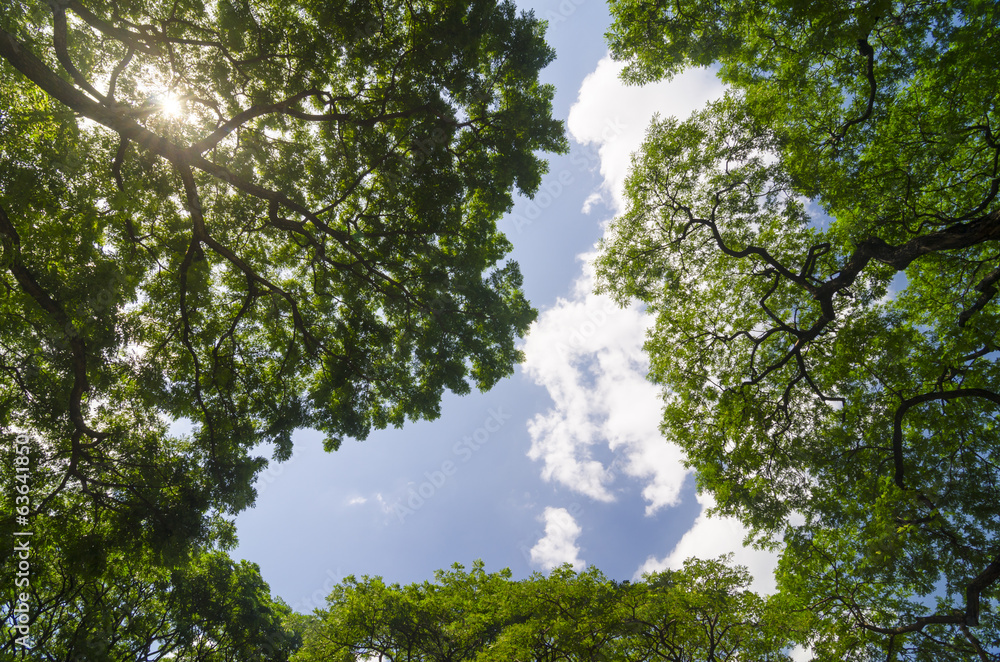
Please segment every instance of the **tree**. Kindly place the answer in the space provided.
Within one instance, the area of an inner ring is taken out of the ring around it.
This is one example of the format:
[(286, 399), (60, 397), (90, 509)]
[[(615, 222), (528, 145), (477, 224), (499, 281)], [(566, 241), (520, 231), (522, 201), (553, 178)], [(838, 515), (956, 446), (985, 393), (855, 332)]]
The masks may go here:
[(593, 566), (578, 574), (568, 565), (553, 570), (548, 577), (536, 574), (520, 584), (524, 623), (508, 628), (479, 659), (497, 661), (606, 660), (620, 662), (668, 662), (757, 660), (761, 662), (787, 662), (787, 651), (801, 635), (802, 617), (774, 601), (762, 598), (748, 589), (751, 578), (745, 567), (733, 566), (731, 556), (714, 560), (688, 559), (682, 569), (651, 573), (636, 582), (610, 580)]
[(1000, 11), (994, 2), (789, 3), (613, 0), (610, 42), (614, 56), (626, 60), (625, 79), (640, 82), (671, 76), (689, 66), (717, 66), (728, 95), (685, 120), (654, 120), (627, 185), (628, 210), (613, 223), (599, 260), (600, 287), (622, 301), (640, 299), (657, 320), (647, 342), (653, 380), (664, 387), (664, 433), (683, 447), (703, 489), (713, 492), (721, 513), (739, 516), (762, 542), (783, 531), (785, 542), (779, 587), (809, 604), (824, 618), (813, 643), (818, 658), (994, 659), (1000, 637), (993, 617), (1000, 569), (996, 412), (1000, 397), (997, 363), (1000, 191), (1000, 85), (994, 74)]
[[(254, 502), (253, 478), (266, 462), (251, 450), (271, 443), (277, 461), (290, 456), (292, 430), (309, 426), (327, 433), (327, 447), (409, 419), (435, 418), (444, 390), (486, 389), (511, 372), (520, 355), (514, 344), (536, 315), (524, 299), (518, 265), (502, 260), (511, 247), (495, 225), (512, 204), (512, 190), (533, 194), (546, 167), (539, 152), (565, 150), (561, 124), (551, 117), (552, 88), (538, 83), (538, 73), (552, 58), (541, 22), (504, 1), (287, 2), (234, 0), (10, 1), (0, 15), (0, 436), (13, 464), (5, 464), (0, 531), (35, 531), (38, 557), (32, 587), (40, 636), (52, 646), (50, 655), (74, 654), (70, 628), (89, 633), (92, 617), (113, 620), (133, 609), (161, 625), (154, 637), (135, 621), (135, 648), (119, 636), (111, 659), (128, 659), (132, 649), (152, 658), (173, 649), (178, 659), (256, 659), (248, 647), (199, 649), (239, 640), (241, 626), (271, 631), (242, 612), (182, 625), (186, 610), (199, 615), (197, 595), (183, 602), (185, 576), (210, 566), (244, 578), (200, 593), (242, 600), (264, 615), (277, 613), (254, 571), (223, 559), (234, 538), (227, 519)], [(77, 581), (78, 558), (92, 559), (94, 572)], [(187, 642), (170, 650), (163, 627)], [(190, 434), (171, 432), (171, 422), (190, 421)], [(8, 570), (19, 562), (8, 548), (0, 560)], [(39, 522), (70, 519), (58, 532)]]
[[(192, 563), (170, 571), (132, 559), (112, 559), (118, 570), (99, 578), (81, 577), (63, 566), (55, 577), (46, 577), (30, 595), (40, 600), (41, 609), (31, 611), (30, 649), (20, 645), (12, 635), (0, 644), (8, 660), (92, 662), (141, 660), (145, 662), (172, 660), (179, 662), (285, 662), (298, 645), (295, 634), (284, 629), (282, 620), (291, 609), (272, 600), (256, 566), (245, 561), (235, 564), (223, 553), (199, 554)], [(3, 605), (5, 621), (12, 605)]]
[(4, 661), (64, 662), (286, 662), (300, 643), (298, 635), (284, 624), (292, 610), (273, 598), (256, 565), (245, 561), (234, 563), (225, 553), (234, 543), (232, 524), (215, 515), (207, 542), (189, 543), (184, 554), (175, 556), (169, 564), (140, 537), (127, 546), (115, 539), (110, 522), (93, 522), (76, 516), (71, 502), (65, 512), (35, 520), (28, 536), (15, 536), (8, 526), (2, 528), (3, 539), (15, 541), (0, 553), (0, 569), (8, 579), (0, 592), (0, 620), (3, 624), (0, 655)]
[[(373, 429), (438, 415), (441, 393), (486, 389), (511, 372), (520, 355), (514, 344), (536, 315), (524, 299), (517, 264), (500, 262), (511, 247), (495, 224), (512, 203), (512, 187), (531, 195), (546, 167), (537, 153), (565, 149), (560, 123), (551, 118), (552, 88), (538, 83), (537, 74), (554, 56), (543, 40), (544, 24), (510, 4), (485, 0), (409, 2), (100, 1), (15, 2), (0, 17), (0, 237), (3, 241), (0, 361), (0, 424), (9, 443), (18, 432), (38, 439), (38, 474), (54, 473), (33, 514), (56, 506), (59, 493), (78, 492), (89, 500), (77, 506), (159, 531), (159, 541), (196, 539), (201, 523), (189, 513), (235, 513), (253, 502), (253, 477), (265, 462), (248, 449), (271, 442), (276, 460), (290, 456), (292, 430), (310, 426), (324, 431), (331, 450), (346, 436), (362, 439)], [(172, 437), (163, 421), (191, 420), (190, 436)]]
[(505, 627), (520, 618), (521, 608), (509, 591), (511, 587), (509, 570), (491, 574), (485, 572), (482, 562), (476, 562), (469, 573), (458, 563), (449, 571), (436, 571), (435, 581), (404, 586), (387, 584), (379, 577), (347, 578), (333, 590), (327, 599), (327, 609), (318, 610), (312, 616), (298, 616), (294, 626), (303, 633), (303, 644), (295, 659), (306, 661), (350, 661), (367, 658), (394, 660), (471, 660), (492, 643)]
[(575, 660), (660, 661), (788, 660), (783, 650), (789, 647), (797, 620), (789, 620), (793, 616), (745, 589), (750, 579), (744, 568), (729, 566), (731, 559), (687, 562), (683, 569), (652, 574), (637, 582), (612, 582), (594, 567), (578, 573), (567, 564), (546, 576), (537, 573), (522, 581), (511, 580), (510, 570), (487, 574), (480, 560), (468, 571), (457, 563), (448, 571), (437, 571), (434, 582), (389, 587), (379, 578), (347, 579), (329, 595), (327, 609), (294, 619), (296, 629), (302, 632), (303, 644), (292, 660), (304, 662), (374, 658), (387, 661), (512, 662)]

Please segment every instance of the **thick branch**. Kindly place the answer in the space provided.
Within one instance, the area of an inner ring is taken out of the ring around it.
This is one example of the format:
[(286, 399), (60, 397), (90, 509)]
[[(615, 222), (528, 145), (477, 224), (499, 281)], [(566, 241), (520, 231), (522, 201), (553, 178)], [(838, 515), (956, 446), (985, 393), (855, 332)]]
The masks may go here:
[(112, 104), (114, 103), (114, 96), (118, 79), (121, 74), (127, 67), (130, 63), (134, 55), (135, 51), (134, 46), (129, 45), (125, 56), (114, 69), (110, 77), (106, 101)]
[(870, 238), (859, 244), (838, 275), (813, 290), (813, 296), (820, 302), (823, 313), (814, 325), (814, 329), (821, 328), (835, 319), (833, 296), (851, 286), (870, 261), (877, 261), (901, 271), (905, 269), (916, 259), (927, 254), (949, 250), (956, 250), (973, 246), (984, 241), (1000, 239), (1000, 209), (968, 222), (953, 225), (943, 230), (916, 237), (901, 245), (893, 246), (879, 238)]
[(936, 624), (949, 625), (959, 625), (964, 623), (965, 616), (959, 613), (945, 615), (939, 614), (917, 618), (910, 624), (894, 628), (887, 628), (881, 627), (862, 621), (861, 623), (864, 628), (881, 634), (892, 635), (898, 635), (922, 631), (927, 626)]
[[(689, 216), (691, 224), (700, 225), (708, 228), (712, 234), (718, 248), (724, 253), (730, 257), (739, 259), (748, 257), (752, 255), (758, 257), (783, 277), (803, 287), (810, 292), (816, 292), (816, 287), (809, 283), (806, 277), (794, 273), (782, 264), (765, 249), (757, 246), (749, 246), (741, 250), (735, 250), (726, 244), (714, 220), (693, 218), (690, 208), (682, 207)], [(718, 198), (722, 191), (718, 191), (715, 198)]]
[(205, 227), (203, 212), (193, 174), (189, 166), (184, 164), (179, 167), (184, 185), (189, 209), (193, 223), (195, 240), (202, 242), (241, 271), (252, 285), (261, 285), (269, 292), (283, 297), (291, 306), (294, 323), (302, 334), (307, 351), (313, 351), (317, 342), (307, 327), (296, 300), (288, 293), (257, 273), (251, 266), (225, 246), (212, 237)]
[(974, 289), (981, 293), (977, 300), (972, 307), (959, 314), (959, 326), (964, 327), (970, 318), (976, 313), (983, 309), (993, 298), (997, 293), (996, 283), (1000, 280), (1000, 267), (986, 276)]
[(103, 101), (107, 99), (97, 91), (74, 65), (68, 53), (68, 33), (65, 9), (53, 9), (53, 42), (58, 61), (78, 85), (94, 98)]
[(77, 0), (69, 0), (65, 5), (91, 27), (99, 31), (143, 52), (157, 55), (161, 52), (160, 45), (155, 41), (151, 41), (147, 35), (132, 32), (117, 27), (99, 17), (85, 7)]
[(305, 90), (283, 101), (272, 104), (254, 106), (236, 115), (219, 127), (208, 136), (190, 146), (189, 150), (200, 155), (213, 147), (238, 128), (252, 119), (273, 113), (288, 112), (292, 106), (309, 97), (323, 95), (319, 90)]
[(966, 592), (966, 617), (965, 624), (969, 626), (979, 626), (979, 615), (980, 593), (1000, 578), (1000, 556), (997, 556), (968, 586)]

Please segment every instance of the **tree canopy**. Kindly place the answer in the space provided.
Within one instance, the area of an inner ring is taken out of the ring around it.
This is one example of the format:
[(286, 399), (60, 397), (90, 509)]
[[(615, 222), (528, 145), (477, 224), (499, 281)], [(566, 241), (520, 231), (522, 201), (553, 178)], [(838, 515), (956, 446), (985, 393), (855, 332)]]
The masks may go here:
[[(32, 618), (59, 624), (39, 636), (64, 643), (92, 631), (91, 613), (111, 623), (144, 600), (151, 624), (150, 656), (225, 637), (174, 621), (193, 608), (184, 591), (201, 571), (239, 575), (239, 588), (208, 587), (224, 595), (255, 591), (256, 571), (221, 559), (233, 540), (226, 519), (254, 502), (253, 478), (266, 462), (251, 449), (271, 443), (276, 460), (291, 455), (291, 431), (308, 426), (326, 433), (328, 449), (381, 428), (438, 415), (442, 393), (487, 389), (512, 371), (521, 354), (514, 344), (536, 315), (523, 296), (519, 267), (504, 258), (512, 247), (496, 226), (517, 192), (533, 195), (546, 168), (542, 152), (566, 149), (561, 123), (551, 117), (552, 87), (538, 83), (538, 72), (555, 56), (544, 40), (544, 24), (505, 0), (376, 1), (122, 0), (9, 1), (0, 16), (0, 435), (13, 460), (15, 438), (30, 462), (16, 478), (13, 464), (4, 466), (5, 485), (26, 477), (32, 495), (15, 522), (14, 493), (3, 492), (0, 528), (7, 535), (37, 520), (72, 515), (72, 523), (37, 544), (53, 574), (35, 578)], [(94, 573), (75, 581), (72, 558), (96, 554)], [(190, 652), (175, 659), (257, 659), (243, 654)], [(107, 659), (130, 659), (124, 632)], [(78, 621), (45, 611), (64, 598)], [(226, 632), (256, 627), (236, 613)], [(5, 621), (18, 593), (5, 584)], [(19, 562), (8, 548), (1, 556), (5, 573)], [(190, 433), (172, 433), (171, 423), (187, 420)], [(125, 558), (142, 570), (122, 575)], [(57, 645), (67, 657), (87, 650)]]
[(683, 569), (652, 574), (635, 583), (611, 581), (594, 567), (577, 574), (569, 565), (519, 581), (511, 580), (510, 570), (487, 574), (479, 561), (468, 572), (460, 564), (436, 573), (435, 581), (403, 586), (386, 584), (380, 577), (347, 578), (331, 592), (326, 609), (318, 609), (314, 615), (292, 617), (304, 643), (292, 659), (298, 662), (335, 662), (374, 658), (399, 662), (488, 662), (555, 662), (559, 660), (614, 660), (624, 662), (664, 661), (669, 662), (744, 660), (786, 661), (797, 622), (779, 607), (747, 590), (750, 578), (745, 568), (730, 566), (731, 559), (687, 561)]
[(712, 492), (722, 513), (736, 515), (751, 527), (760, 542), (785, 534), (779, 588), (809, 603), (824, 619), (813, 635), (817, 658), (993, 659), (1000, 641), (995, 618), (1000, 568), (1000, 489), (996, 461), (1000, 373), (998, 367), (1000, 240), (1000, 82), (994, 72), (1000, 57), (1000, 9), (995, 2), (805, 2), (612, 0), (611, 52), (628, 63), (623, 76), (634, 83), (670, 77), (690, 66), (713, 66), (728, 86), (726, 96), (686, 119), (658, 118), (650, 128), (627, 185), (628, 209), (613, 223), (599, 259), (600, 287), (623, 302), (639, 299), (657, 319), (647, 341), (652, 379), (664, 387), (664, 433), (683, 447), (703, 489)]
[[(630, 584), (565, 568), (522, 581), (456, 565), (429, 583), (400, 587), (375, 578), (347, 579), (315, 616), (294, 615), (270, 595), (255, 566), (231, 561), (232, 515), (254, 502), (253, 479), (265, 462), (251, 451), (266, 442), (285, 460), (297, 427), (323, 430), (329, 449), (378, 429), (438, 415), (442, 393), (490, 388), (521, 359), (515, 343), (534, 318), (497, 220), (511, 208), (513, 192), (534, 193), (546, 168), (540, 153), (567, 147), (539, 71), (554, 57), (536, 17), (496, 0), (99, 0), (7, 1), (0, 24), (0, 452), (4, 484), (31, 487), (1, 494), (0, 532), (35, 536), (0, 554), (4, 576), (14, 576), (26, 552), (42, 557), (25, 585), (5, 587), (0, 617), (11, 626), (25, 604), (47, 660), (351, 660), (374, 655), (396, 660), (785, 660), (793, 643), (808, 645), (817, 659), (992, 660), (1000, 649), (1000, 482), (998, 476), (1000, 217), (1000, 6), (990, 0), (837, 2), (612, 0), (611, 48), (632, 83), (668, 78), (692, 66), (716, 67), (727, 95), (686, 119), (654, 120), (627, 185), (628, 208), (612, 225), (598, 261), (599, 287), (624, 302), (639, 299), (657, 319), (647, 342), (653, 379), (664, 388), (664, 433), (681, 446), (719, 512), (741, 518), (759, 544), (783, 543), (776, 597), (752, 595), (745, 570), (702, 560)], [(11, 635), (0, 650), (30, 656)], [(191, 422), (189, 434), (170, 431), (179, 419)]]
[[(194, 545), (183, 558), (166, 565), (149, 546), (137, 545), (124, 549), (107, 546), (99, 526), (65, 516), (37, 519), (28, 547), (30, 568), (17, 575), (14, 562), (2, 565), (11, 581), (5, 581), (0, 614), (4, 627), (0, 644), (0, 658), (11, 661), (54, 662), (284, 662), (300, 644), (300, 639), (284, 623), (291, 610), (279, 600), (274, 600), (255, 563), (231, 561), (221, 539), (227, 531), (222, 525), (208, 544)], [(23, 538), (15, 538), (15, 547)]]
[[(539, 151), (564, 149), (560, 122), (551, 118), (552, 89), (537, 82), (538, 71), (552, 59), (540, 22), (506, 2), (116, 2), (72, 2), (16, 3), (0, 17), (0, 235), (3, 241), (0, 361), (0, 426), (45, 440), (39, 466), (58, 475), (44, 503), (50, 508), (60, 492), (80, 490), (92, 503), (151, 526), (152, 493), (173, 493), (179, 510), (236, 512), (252, 502), (252, 478), (263, 462), (246, 451), (263, 442), (273, 442), (277, 459), (289, 456), (291, 430), (306, 426), (325, 431), (331, 449), (344, 437), (364, 438), (370, 430), (437, 415), (443, 389), (465, 394), (473, 383), (484, 390), (512, 371), (520, 355), (514, 344), (535, 316), (523, 297), (517, 264), (501, 262), (511, 247), (495, 223), (511, 205), (513, 187), (531, 195), (545, 170)], [(189, 437), (168, 436), (164, 421), (191, 420)]]

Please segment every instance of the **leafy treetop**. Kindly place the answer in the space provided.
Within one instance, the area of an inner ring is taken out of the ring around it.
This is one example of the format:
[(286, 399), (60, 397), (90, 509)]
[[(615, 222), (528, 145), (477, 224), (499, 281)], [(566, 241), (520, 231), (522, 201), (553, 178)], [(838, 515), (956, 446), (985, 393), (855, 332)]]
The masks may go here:
[(828, 617), (813, 643), (821, 660), (869, 649), (919, 659), (982, 657), (1000, 641), (992, 616), (1000, 571), (996, 412), (1000, 397), (997, 357), (1000, 214), (1000, 84), (994, 72), (1000, 57), (1000, 8), (993, 2), (812, 2), (612, 0), (611, 51), (626, 62), (625, 79), (638, 82), (671, 76), (689, 66), (717, 66), (728, 95), (685, 120), (654, 120), (627, 185), (628, 209), (613, 224), (598, 264), (601, 287), (622, 300), (644, 300), (657, 321), (648, 338), (652, 378), (665, 388), (664, 432), (684, 447), (702, 488), (713, 492), (721, 512), (739, 516), (766, 542), (774, 532), (786, 533), (781, 585)]
[[(517, 264), (502, 261), (510, 246), (495, 224), (510, 207), (514, 188), (531, 195), (546, 168), (538, 153), (566, 149), (561, 124), (551, 117), (552, 88), (538, 83), (538, 71), (553, 59), (541, 22), (507, 2), (472, 0), (299, 2), (62, 0), (53, 3), (15, 2), (0, 15), (0, 235), (1, 245), (0, 429), (25, 432), (41, 441), (38, 465), (56, 476), (38, 511), (57, 507), (61, 492), (89, 494), (90, 508), (110, 512), (120, 530), (142, 528), (159, 546), (197, 533), (198, 523), (182, 513), (236, 512), (253, 501), (252, 479), (264, 460), (248, 456), (249, 448), (270, 441), (279, 460), (289, 457), (292, 430), (310, 425), (327, 433), (327, 447), (406, 420), (438, 416), (441, 393), (491, 387), (521, 358), (515, 342), (536, 315), (524, 299)], [(163, 420), (191, 420), (190, 438), (170, 439)]]
[(404, 586), (385, 584), (381, 577), (347, 578), (330, 593), (327, 607), (310, 616), (292, 615), (288, 624), (303, 636), (303, 644), (292, 659), (301, 662), (349, 661), (367, 658), (391, 660), (453, 662), (514, 662), (572, 660), (614, 660), (623, 662), (754, 659), (763, 662), (785, 662), (799, 619), (746, 589), (750, 579), (745, 568), (730, 566), (731, 559), (716, 560), (691, 560), (680, 570), (655, 573), (635, 582), (614, 582), (593, 567), (577, 574), (568, 564), (545, 576), (537, 573), (522, 581), (510, 580), (510, 570), (487, 574), (480, 560), (468, 571), (459, 564), (436, 574), (436, 581)]

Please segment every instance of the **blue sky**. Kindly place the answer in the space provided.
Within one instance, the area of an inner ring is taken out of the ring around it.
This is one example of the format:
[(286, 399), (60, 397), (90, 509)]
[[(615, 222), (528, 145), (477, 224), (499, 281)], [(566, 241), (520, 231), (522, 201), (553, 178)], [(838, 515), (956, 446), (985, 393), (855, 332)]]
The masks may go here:
[(556, 86), (555, 114), (568, 123), (572, 152), (550, 160), (550, 170), (534, 200), (520, 200), (500, 225), (515, 246), (512, 256), (524, 273), (526, 294), (541, 314), (523, 344), (527, 361), (489, 393), (445, 397), (440, 419), (376, 433), (363, 442), (346, 440), (338, 452), (324, 453), (319, 433), (298, 431), (291, 461), (272, 465), (259, 477), (257, 505), (237, 518), (240, 545), (231, 555), (258, 563), (273, 592), (301, 612), (321, 607), (330, 589), (347, 575), (380, 575), (390, 582), (409, 583), (431, 579), (434, 570), (482, 558), (491, 572), (508, 566), (517, 579), (564, 562), (596, 566), (614, 579), (630, 579), (645, 571), (677, 566), (690, 555), (714, 556), (731, 551), (758, 576), (757, 589), (770, 589), (774, 556), (741, 547), (743, 531), (735, 522), (705, 518), (706, 499), (695, 494), (692, 478), (683, 468), (679, 451), (659, 434), (660, 395), (645, 379), (645, 359), (641, 347), (647, 321), (638, 309), (622, 310), (593, 293), (588, 260), (608, 221), (621, 209), (621, 189), (630, 159), (654, 113), (685, 115), (722, 91), (709, 72), (690, 72), (669, 83), (628, 89), (617, 80), (618, 65), (608, 59), (603, 35), (611, 20), (601, 0), (542, 0), (520, 5), (549, 21), (548, 39), (558, 56), (541, 77)]

